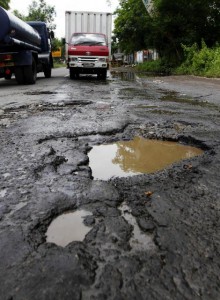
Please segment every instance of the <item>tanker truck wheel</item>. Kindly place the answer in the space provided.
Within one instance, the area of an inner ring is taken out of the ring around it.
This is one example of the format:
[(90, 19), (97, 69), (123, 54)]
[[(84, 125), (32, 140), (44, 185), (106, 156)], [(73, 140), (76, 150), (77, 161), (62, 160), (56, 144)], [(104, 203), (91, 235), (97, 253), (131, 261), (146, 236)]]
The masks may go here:
[(37, 70), (36, 63), (34, 58), (32, 58), (32, 65), (24, 66), (24, 83), (27, 84), (35, 84), (37, 77)]
[(15, 77), (18, 84), (24, 84), (24, 72), (23, 67), (16, 67), (14, 73), (15, 71)]
[(50, 65), (45, 65), (43, 69), (44, 74), (45, 78), (51, 78), (51, 65), (49, 64)]

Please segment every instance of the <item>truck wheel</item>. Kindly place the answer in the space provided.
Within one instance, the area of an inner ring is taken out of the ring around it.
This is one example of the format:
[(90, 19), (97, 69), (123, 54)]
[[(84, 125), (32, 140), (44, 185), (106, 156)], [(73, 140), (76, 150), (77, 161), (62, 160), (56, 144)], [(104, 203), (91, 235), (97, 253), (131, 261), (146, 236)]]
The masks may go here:
[(99, 72), (101, 73), (98, 73), (97, 77), (98, 75), (98, 79), (102, 79), (105, 80), (107, 76), (107, 70), (103, 70), (101, 71)]
[(26, 84), (35, 84), (37, 76), (37, 71), (35, 59), (33, 57), (32, 61), (32, 65), (28, 66), (24, 66), (24, 80)]
[(69, 69), (70, 79), (75, 79), (76, 77), (76, 73), (74, 69), (72, 68)]
[(12, 74), (5, 74), (5, 80), (10, 80), (12, 76)]
[(51, 65), (49, 64), (50, 65), (45, 65), (43, 69), (44, 74), (45, 78), (51, 78)]
[(102, 79), (104, 79), (104, 81), (107, 77), (107, 70), (103, 70), (101, 74)]
[(15, 70), (15, 77), (18, 84), (24, 84), (25, 81), (24, 76), (24, 72), (23, 67), (16, 67)]

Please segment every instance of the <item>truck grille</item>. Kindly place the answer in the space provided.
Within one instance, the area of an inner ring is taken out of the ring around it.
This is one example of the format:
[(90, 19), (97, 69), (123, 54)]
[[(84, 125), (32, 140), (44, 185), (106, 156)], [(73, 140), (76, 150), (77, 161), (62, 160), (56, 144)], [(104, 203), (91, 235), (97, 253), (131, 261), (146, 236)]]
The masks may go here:
[(78, 61), (84, 63), (94, 63), (98, 61), (98, 58), (96, 57), (78, 57)]

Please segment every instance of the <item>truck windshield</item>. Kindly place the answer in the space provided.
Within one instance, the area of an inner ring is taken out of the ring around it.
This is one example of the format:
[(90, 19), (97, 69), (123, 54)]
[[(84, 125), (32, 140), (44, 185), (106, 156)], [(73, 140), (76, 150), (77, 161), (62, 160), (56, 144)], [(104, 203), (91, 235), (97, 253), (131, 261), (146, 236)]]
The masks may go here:
[(70, 43), (73, 45), (100, 45), (105, 46), (107, 45), (106, 42), (105, 36), (101, 34), (81, 33), (77, 34), (74, 34), (71, 39)]

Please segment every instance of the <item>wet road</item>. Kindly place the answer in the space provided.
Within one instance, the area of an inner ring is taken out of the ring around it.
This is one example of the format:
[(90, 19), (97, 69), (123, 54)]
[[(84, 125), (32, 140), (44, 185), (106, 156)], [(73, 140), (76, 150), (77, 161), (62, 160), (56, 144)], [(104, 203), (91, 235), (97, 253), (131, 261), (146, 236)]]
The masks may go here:
[[(145, 77), (131, 73), (112, 72), (104, 82), (93, 77), (83, 77), (78, 80), (69, 80), (67, 69), (56, 69), (52, 79), (39, 78), (35, 86), (18, 86), (13, 79), (9, 82), (0, 79), (0, 138), (1, 142), (0, 193), (0, 300), (63, 299), (96, 299), (128, 300), (155, 299), (220, 299), (220, 265), (219, 261), (220, 243), (220, 190), (219, 186), (220, 132), (220, 97), (219, 80), (210, 80), (191, 77)], [(94, 179), (89, 160), (89, 153), (93, 146), (131, 140), (136, 137), (173, 141), (186, 145), (198, 147), (204, 151), (202, 155), (186, 159), (155, 173), (124, 177), (113, 177), (107, 181)], [(49, 239), (48, 227), (59, 216), (64, 216), (61, 222), (65, 234), (69, 229), (64, 222), (71, 212), (83, 215), (83, 222), (77, 222), (73, 231), (82, 232), (86, 227), (90, 231), (79, 240), (59, 245)]]

